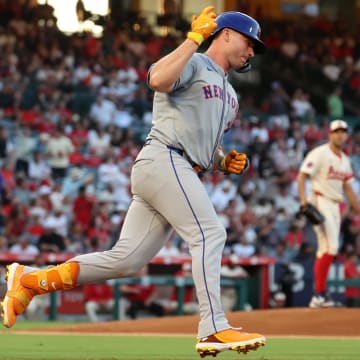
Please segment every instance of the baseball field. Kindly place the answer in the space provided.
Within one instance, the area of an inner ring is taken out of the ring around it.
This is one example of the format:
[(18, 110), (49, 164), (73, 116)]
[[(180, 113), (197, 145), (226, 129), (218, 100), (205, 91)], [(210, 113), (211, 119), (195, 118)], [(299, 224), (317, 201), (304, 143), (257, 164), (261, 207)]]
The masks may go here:
[[(18, 323), (14, 328), (1, 331), (0, 338), (0, 359), (35, 360), (118, 360), (139, 360), (152, 359), (161, 360), (200, 359), (194, 349), (196, 329), (198, 320), (198, 316), (169, 317), (107, 322), (94, 324), (84, 323), (32, 323), (24, 321)], [(299, 308), (293, 309), (259, 310), (248, 312), (235, 312), (227, 314), (230, 321), (235, 326), (242, 325), (246, 331), (257, 331), (263, 333), (267, 338), (266, 346), (246, 355), (229, 352), (219, 353), (216, 359), (277, 360), (360, 360), (360, 309), (337, 308), (333, 309), (315, 309)]]

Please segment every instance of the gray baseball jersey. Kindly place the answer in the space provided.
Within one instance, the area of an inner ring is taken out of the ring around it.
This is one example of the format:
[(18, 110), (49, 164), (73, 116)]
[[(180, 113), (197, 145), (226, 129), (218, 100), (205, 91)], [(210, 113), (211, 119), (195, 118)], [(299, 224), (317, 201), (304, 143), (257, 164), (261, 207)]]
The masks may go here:
[(94, 282), (111, 278), (130, 276), (137, 272), (155, 256), (165, 243), (173, 229), (187, 242), (192, 258), (192, 272), (199, 304), (200, 314), (198, 337), (202, 338), (230, 327), (223, 311), (220, 294), (220, 274), (222, 253), (226, 239), (226, 232), (216, 213), (203, 184), (194, 170), (191, 163), (196, 163), (204, 169), (209, 169), (213, 166), (214, 155), (222, 140), (224, 132), (235, 117), (238, 110), (238, 104), (235, 91), (229, 83), (223, 70), (204, 54), (194, 54), (170, 93), (155, 93), (153, 116), (153, 125), (148, 137), (150, 139), (140, 152), (132, 169), (131, 179), (133, 198), (124, 221), (119, 240), (111, 250), (99, 253), (81, 255), (72, 260), (80, 263), (79, 284)]
[(234, 119), (238, 111), (238, 103), (236, 93), (228, 81), (223, 69), (204, 54), (196, 53), (187, 64), (180, 78), (176, 83), (172, 92), (168, 94), (155, 92), (153, 112), (153, 124), (149, 137), (154, 138), (165, 144), (182, 149), (190, 159), (204, 169), (211, 169), (214, 154), (222, 139), (224, 133)]

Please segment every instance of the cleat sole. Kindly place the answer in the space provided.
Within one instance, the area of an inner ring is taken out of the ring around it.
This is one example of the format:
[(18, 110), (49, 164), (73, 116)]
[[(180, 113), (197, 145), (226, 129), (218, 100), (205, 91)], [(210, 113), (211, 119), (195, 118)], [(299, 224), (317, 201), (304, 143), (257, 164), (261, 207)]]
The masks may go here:
[(213, 348), (208, 348), (210, 349), (205, 349), (197, 350), (197, 351), (199, 354), (201, 358), (203, 358), (207, 356), (211, 356), (216, 357), (217, 355), (220, 351), (217, 350)]
[(224, 346), (217, 348), (214, 345), (204, 346), (196, 350), (199, 354), (201, 358), (203, 358), (207, 356), (211, 356), (216, 357), (218, 353), (228, 350), (232, 351), (236, 351), (240, 354), (241, 353), (246, 354), (250, 351), (255, 351), (260, 347), (265, 345), (265, 340), (261, 340), (253, 343), (248, 344), (244, 344), (230, 347), (224, 347)]

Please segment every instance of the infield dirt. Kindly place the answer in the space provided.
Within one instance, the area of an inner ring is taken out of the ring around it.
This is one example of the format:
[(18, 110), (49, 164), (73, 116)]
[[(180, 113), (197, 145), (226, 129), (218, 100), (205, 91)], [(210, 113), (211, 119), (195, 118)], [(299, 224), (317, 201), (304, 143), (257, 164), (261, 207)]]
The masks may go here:
[[(360, 337), (360, 308), (337, 308), (321, 309), (299, 308), (288, 308), (284, 309), (256, 310), (248, 312), (240, 311), (226, 314), (231, 324), (236, 327), (241, 326), (246, 332), (258, 332), (268, 336), (320, 337)], [(159, 318), (150, 318), (142, 319), (113, 321), (98, 323), (85, 323), (38, 330), (42, 332), (89, 333), (108, 333), (114, 334), (118, 333), (129, 334), (165, 334), (172, 335), (179, 334), (196, 336), (198, 321), (198, 315), (194, 316), (171, 316)], [(38, 331), (33, 328), (32, 332)]]

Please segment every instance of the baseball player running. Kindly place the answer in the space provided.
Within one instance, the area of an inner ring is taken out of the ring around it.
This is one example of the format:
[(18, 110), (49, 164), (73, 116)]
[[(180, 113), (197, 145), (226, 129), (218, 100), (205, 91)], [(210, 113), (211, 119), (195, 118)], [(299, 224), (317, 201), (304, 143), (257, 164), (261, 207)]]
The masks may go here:
[[(330, 123), (329, 132), (329, 141), (325, 144), (316, 147), (308, 153), (300, 167), (300, 171), (297, 178), (299, 198), (301, 207), (311, 202), (323, 215), (325, 220), (322, 224), (314, 225), (314, 230), (316, 234), (318, 244), (316, 258), (314, 265), (314, 294), (309, 305), (311, 307), (330, 307), (335, 305), (326, 290), (326, 285), (328, 273), (333, 260), (339, 249), (339, 240), (341, 220), (340, 213), (340, 203), (343, 199), (343, 193), (353, 208), (360, 214), (360, 204), (356, 197), (351, 185), (354, 176), (349, 159), (341, 149), (348, 136), (348, 127), (346, 122), (342, 120), (335, 120)], [(306, 194), (306, 179), (309, 178), (311, 183), (311, 190), (310, 194)]]
[[(154, 90), (153, 123), (147, 139), (132, 168), (131, 181), (133, 197), (118, 241), (111, 250), (77, 256), (64, 263), (46, 270), (39, 270), (14, 263), (8, 266), (7, 293), (3, 303), (3, 322), (6, 327), (13, 326), (17, 316), (23, 313), (33, 296), (59, 290), (67, 290), (79, 285), (103, 281), (108, 279), (133, 276), (158, 253), (167, 240), (172, 228), (187, 242), (192, 258), (192, 270), (199, 306), (200, 318), (196, 348), (201, 356), (214, 355), (221, 351), (232, 350), (245, 353), (265, 344), (264, 336), (254, 333), (248, 333), (230, 325), (224, 313), (220, 298), (220, 276), (222, 251), (226, 240), (226, 232), (216, 213), (199, 176), (201, 172), (216, 170), (240, 175), (248, 166), (247, 156), (234, 150), (224, 155), (221, 146), (224, 132), (230, 127), (238, 110), (237, 95), (228, 81), (228, 73), (231, 68), (242, 71), (249, 68), (249, 59), (265, 50), (265, 44), (259, 39), (260, 25), (254, 19), (240, 12), (226, 12), (216, 17), (212, 7), (206, 7), (199, 16), (194, 16), (186, 39), (172, 52), (152, 65), (148, 74), (148, 84)], [(197, 53), (199, 46), (207, 38), (210, 44), (206, 53)]]

